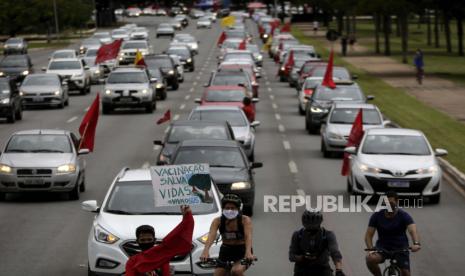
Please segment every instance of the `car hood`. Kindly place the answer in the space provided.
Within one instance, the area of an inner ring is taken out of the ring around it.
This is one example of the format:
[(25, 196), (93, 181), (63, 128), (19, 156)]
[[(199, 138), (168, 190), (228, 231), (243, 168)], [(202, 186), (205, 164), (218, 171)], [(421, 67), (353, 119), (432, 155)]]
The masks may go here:
[(49, 69), (45, 72), (48, 73), (54, 73), (62, 76), (65, 75), (79, 75), (84, 73), (83, 70), (49, 70)]
[(251, 180), (249, 178), (248, 170), (245, 168), (224, 168), (210, 167), (210, 172), (211, 176), (215, 182), (219, 185), (224, 184), (230, 184), (234, 182), (247, 181)]
[[(122, 240), (135, 240), (135, 232), (137, 227), (148, 224), (152, 225), (156, 230), (156, 235), (157, 239), (162, 239), (180, 223), (182, 219), (181, 215), (119, 215), (102, 212), (98, 217), (98, 224), (108, 231), (120, 238)], [(209, 228), (212, 220), (221, 214), (218, 211), (217, 213), (202, 215), (194, 215), (194, 220), (195, 224), (194, 229), (193, 240), (196, 239), (209, 232)]]
[[(352, 124), (329, 124), (327, 127), (327, 132), (330, 132), (338, 134), (344, 136), (349, 136), (352, 126)], [(373, 128), (383, 128), (383, 125), (365, 125), (367, 124), (363, 125), (363, 129), (365, 130)]]
[(132, 90), (145, 89), (149, 87), (150, 86), (146, 83), (130, 83), (126, 84), (122, 83), (118, 83), (116, 84), (107, 84), (105, 85), (105, 89), (118, 90)]
[(48, 86), (40, 85), (31, 85), (29, 86), (23, 86), (21, 87), (21, 91), (28, 93), (47, 92), (51, 92), (56, 91), (61, 89), (62, 88), (57, 86), (53, 86), (47, 85)]
[(430, 155), (428, 156), (420, 156), (398, 155), (371, 155), (361, 154), (359, 160), (364, 164), (370, 167), (374, 167), (394, 171), (399, 171), (404, 172), (421, 168), (427, 168), (437, 164), (435, 157)]
[(246, 127), (241, 127), (233, 126), (232, 128), (234, 135), (236, 139), (237, 140), (241, 140), (241, 141), (245, 140), (247, 136), (248, 136), (250, 131), (249, 127), (245, 126)]
[(73, 163), (73, 153), (3, 153), (0, 158), (1, 163), (6, 164), (13, 167), (42, 167), (46, 168), (51, 167), (57, 167), (66, 164)]

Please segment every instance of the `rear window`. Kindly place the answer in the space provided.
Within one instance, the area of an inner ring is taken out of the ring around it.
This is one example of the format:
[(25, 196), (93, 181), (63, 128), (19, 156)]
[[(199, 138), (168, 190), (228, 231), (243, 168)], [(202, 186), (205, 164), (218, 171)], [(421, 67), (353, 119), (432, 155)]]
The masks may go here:
[(176, 126), (172, 127), (168, 139), (168, 143), (177, 143), (181, 141), (188, 140), (210, 139), (229, 140), (229, 137), (226, 131), (226, 128), (222, 126), (209, 126), (201, 125), (199, 126)]

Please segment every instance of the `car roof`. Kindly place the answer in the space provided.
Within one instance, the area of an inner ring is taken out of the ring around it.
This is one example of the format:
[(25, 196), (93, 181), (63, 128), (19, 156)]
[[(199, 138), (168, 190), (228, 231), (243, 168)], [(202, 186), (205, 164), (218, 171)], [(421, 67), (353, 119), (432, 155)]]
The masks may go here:
[(360, 109), (358, 108), (367, 109), (376, 109), (376, 107), (374, 104), (364, 103), (349, 103), (338, 102), (334, 103), (334, 108), (347, 108)]
[(133, 67), (117, 67), (111, 72), (140, 72), (145, 70), (143, 68)]
[(202, 139), (198, 140), (185, 140), (181, 142), (180, 141), (179, 148), (184, 147), (235, 147), (240, 147), (240, 146), (237, 141), (233, 140), (228, 140), (210, 139), (212, 140), (206, 139)]
[(236, 106), (197, 106), (192, 110), (195, 111), (213, 110), (222, 111), (231, 110), (236, 111), (240, 111), (240, 108)]
[(75, 53), (75, 50), (73, 49), (60, 49), (62, 50), (57, 50), (52, 53), (56, 53), (65, 52), (70, 52)]
[(199, 120), (178, 120), (176, 121), (171, 123), (172, 126), (217, 126), (219, 125), (224, 126), (228, 123), (225, 121), (217, 121)]
[(77, 62), (81, 61), (77, 58), (61, 58), (57, 59), (54, 59), (49, 62), (64, 61), (79, 61)]
[(32, 129), (30, 130), (24, 130), (16, 132), (12, 135), (40, 135), (38, 134), (45, 135), (49, 135), (60, 134), (58, 135), (64, 134), (68, 134), (71, 132), (66, 130), (47, 129)]
[(366, 134), (375, 135), (397, 135), (416, 136), (423, 136), (423, 134), (421, 131), (413, 129), (399, 128), (376, 128), (372, 129), (369, 129), (365, 130)]
[(30, 75), (26, 76), (26, 78), (33, 77), (40, 77), (42, 78), (47, 77), (54, 77), (59, 78), (59, 75), (55, 73), (32, 73), (34, 74), (28, 74)]
[(125, 170), (123, 174), (121, 174), (118, 180), (120, 182), (140, 181), (149, 181), (151, 180), (151, 176), (150, 169), (146, 168), (148, 169), (129, 169)]

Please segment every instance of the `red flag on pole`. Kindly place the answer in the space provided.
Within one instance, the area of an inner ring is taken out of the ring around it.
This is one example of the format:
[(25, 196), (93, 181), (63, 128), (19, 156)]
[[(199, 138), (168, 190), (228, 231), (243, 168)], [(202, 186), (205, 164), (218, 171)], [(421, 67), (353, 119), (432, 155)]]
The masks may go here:
[[(352, 126), (351, 130), (346, 147), (350, 147), (354, 146), (357, 147), (359, 146), (364, 134), (363, 125), (363, 111), (364, 110), (360, 109), (356, 117)], [(343, 166), (342, 164), (341, 174), (346, 177), (349, 173), (350, 167), (349, 153), (344, 153)]]
[(281, 27), (280, 32), (282, 33), (286, 32), (290, 32), (291, 30), (291, 25), (289, 21), (288, 23), (287, 23)]
[(95, 62), (95, 64), (98, 64), (108, 60), (116, 59), (118, 55), (119, 51), (121, 45), (123, 40), (119, 39), (120, 40), (116, 40), (111, 43), (102, 45), (98, 50)]
[(81, 137), (79, 149), (89, 149), (89, 151), (93, 152), (94, 146), (96, 128), (99, 116), (99, 108), (100, 106), (99, 95), (98, 93), (95, 99), (87, 112), (84, 117), (80, 125), (79, 130)]
[(163, 123), (171, 120), (171, 114), (170, 110), (167, 110), (164, 114), (162, 118), (161, 118), (157, 121), (157, 125), (163, 124)]
[(246, 47), (247, 43), (246, 39), (243, 39), (239, 45), (238, 48), (238, 50), (246, 50)]
[(333, 80), (333, 70), (334, 56), (334, 52), (332, 48), (331, 50), (327, 66), (323, 81), (322, 80), (322, 85), (328, 87), (332, 89), (336, 88), (336, 85)]
[(289, 74), (293, 67), (294, 67), (295, 63), (294, 56), (294, 52), (292, 51), (290, 51), (287, 61), (285, 65), (285, 73), (288, 74)]
[(222, 32), (217, 42), (217, 44), (218, 46), (222, 44), (226, 39), (227, 37), (225, 32)]
[(274, 20), (276, 21), (273, 21), (270, 23), (271, 27), (271, 36), (274, 36), (275, 29), (278, 27), (279, 27), (280, 21), (278, 20)]

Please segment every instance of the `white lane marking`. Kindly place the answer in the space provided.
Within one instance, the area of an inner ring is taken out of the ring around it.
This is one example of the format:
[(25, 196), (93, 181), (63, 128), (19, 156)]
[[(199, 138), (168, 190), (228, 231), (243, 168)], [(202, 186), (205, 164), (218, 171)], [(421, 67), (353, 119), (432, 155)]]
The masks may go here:
[(289, 141), (285, 140), (284, 139), (283, 144), (285, 150), (290, 150), (291, 149), (291, 145)]
[(88, 107), (84, 109), (84, 112), (87, 112), (88, 111), (90, 107)]
[(192, 88), (188, 91), (192, 93), (194, 90), (194, 88)]
[(298, 173), (298, 169), (296, 164), (292, 159), (288, 164), (290, 172), (294, 174)]
[(278, 125), (278, 130), (283, 133), (285, 132), (285, 127), (281, 124)]
[(268, 81), (266, 81), (266, 85), (269, 86), (270, 84), (270, 82)]
[(169, 127), (168, 127), (166, 128), (165, 128), (164, 132), (165, 134), (168, 133), (169, 129)]
[(142, 166), (143, 169), (147, 169), (150, 165), (150, 163), (148, 162), (144, 162)]
[(182, 104), (179, 109), (182, 110), (184, 109), (186, 105), (184, 104)]
[(276, 120), (281, 120), (281, 118), (280, 114), (277, 113), (275, 114)]
[(275, 96), (273, 95), (269, 95), (270, 99), (273, 100), (274, 100)]
[(185, 98), (185, 100), (189, 100), (190, 99), (190, 95), (186, 95)]
[(157, 151), (162, 148), (161, 147), (160, 145), (154, 145), (153, 150), (155, 151)]
[(179, 114), (175, 114), (174, 118), (172, 119), (175, 121), (179, 119), (180, 115)]
[(78, 119), (78, 117), (76, 116), (73, 117), (67, 120), (67, 123), (70, 123)]
[(267, 88), (269, 92), (272, 92), (272, 88), (269, 87)]
[(274, 109), (278, 109), (278, 108), (277, 104), (273, 103), (272, 104), (272, 108)]
[(196, 86), (197, 84), (197, 82), (193, 82), (193, 86)]

